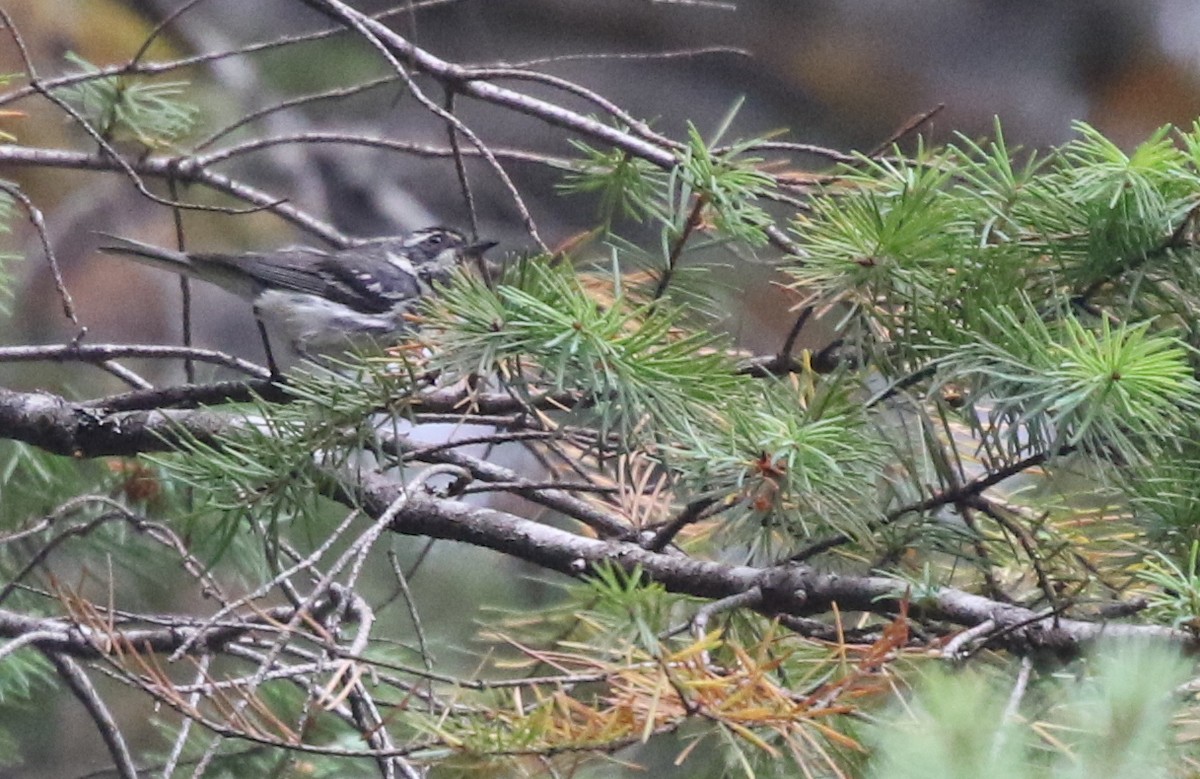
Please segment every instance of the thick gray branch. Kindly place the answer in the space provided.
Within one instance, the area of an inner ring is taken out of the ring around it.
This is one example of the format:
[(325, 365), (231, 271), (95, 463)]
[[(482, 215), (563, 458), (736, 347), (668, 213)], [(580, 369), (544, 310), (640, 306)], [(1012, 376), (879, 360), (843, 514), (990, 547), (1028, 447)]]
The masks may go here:
[(126, 456), (174, 449), (185, 436), (211, 443), (241, 423), (238, 419), (225, 414), (202, 410), (153, 410), (110, 413), (70, 402), (57, 395), (39, 392), (25, 393), (0, 388), (0, 438), (20, 441), (57, 454), (81, 458), (122, 455)]
[[(509, 513), (414, 494), (399, 510), (390, 526), (394, 532), (457, 541), (491, 549), (576, 578), (602, 564), (615, 564), (629, 572), (635, 569), (674, 592), (712, 600), (737, 596), (757, 588), (762, 592), (761, 611), (801, 617), (827, 613), (835, 602), (841, 610), (896, 614), (908, 596), (909, 584), (891, 578), (826, 574), (801, 565), (757, 567), (731, 565), (649, 550), (634, 543), (591, 538), (537, 523)], [(133, 454), (171, 449), (185, 434), (211, 442), (246, 422), (239, 417), (205, 410), (157, 410), (108, 413), (69, 402), (50, 393), (22, 393), (0, 389), (0, 437), (23, 441), (52, 452), (79, 457)], [(968, 628), (993, 619), (996, 624), (995, 641), (1021, 651), (1046, 648), (1069, 656), (1100, 637), (1150, 637), (1194, 647), (1200, 642), (1190, 633), (1163, 627), (1097, 622), (1058, 618), (947, 587), (913, 598), (908, 612), (919, 619), (941, 620)], [(405, 486), (379, 476), (365, 475), (355, 482), (343, 477), (336, 498), (363, 507), (377, 519), (396, 502)], [(44, 621), (14, 622), (15, 616), (0, 614), (0, 634), (14, 637), (48, 628)]]
[[(398, 513), (391, 528), (398, 533), (454, 540), (498, 551), (571, 576), (581, 576), (597, 565), (614, 564), (629, 572), (638, 567), (644, 575), (671, 591), (707, 599), (719, 599), (740, 595), (758, 587), (763, 591), (763, 612), (801, 616), (828, 613), (835, 602), (840, 610), (895, 614), (909, 596), (910, 584), (892, 578), (821, 573), (805, 566), (788, 565), (762, 568), (732, 565), (649, 551), (633, 543), (588, 538), (502, 512), (447, 500), (414, 497)], [(1101, 637), (1152, 638), (1195, 648), (1200, 645), (1194, 634), (1161, 626), (1110, 623), (1060, 618), (950, 588), (938, 588), (922, 598), (913, 597), (908, 613), (920, 619), (941, 620), (968, 627), (995, 620), (997, 643), (1024, 652), (1044, 648), (1070, 657)], [(381, 478), (368, 476), (357, 491), (369, 514), (380, 515), (399, 493), (400, 486)]]

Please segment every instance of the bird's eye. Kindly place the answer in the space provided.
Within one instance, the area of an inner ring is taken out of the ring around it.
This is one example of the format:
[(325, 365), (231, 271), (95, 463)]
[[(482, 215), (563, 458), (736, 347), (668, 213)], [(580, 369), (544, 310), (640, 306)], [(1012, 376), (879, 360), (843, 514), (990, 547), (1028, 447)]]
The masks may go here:
[(429, 236), (426, 240), (426, 244), (431, 247), (439, 247), (445, 240), (444, 234), (436, 233)]

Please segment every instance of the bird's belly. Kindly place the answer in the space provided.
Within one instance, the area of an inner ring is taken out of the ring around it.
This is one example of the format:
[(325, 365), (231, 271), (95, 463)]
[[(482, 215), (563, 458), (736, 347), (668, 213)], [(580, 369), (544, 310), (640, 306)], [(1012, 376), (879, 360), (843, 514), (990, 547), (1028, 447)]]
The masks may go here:
[(369, 314), (357, 312), (343, 305), (309, 294), (269, 290), (260, 295), (255, 304), (256, 311), (268, 326), (284, 333), (299, 351), (329, 348), (345, 348), (352, 342), (370, 339), (384, 339), (397, 334), (403, 329), (398, 319), (390, 314)]

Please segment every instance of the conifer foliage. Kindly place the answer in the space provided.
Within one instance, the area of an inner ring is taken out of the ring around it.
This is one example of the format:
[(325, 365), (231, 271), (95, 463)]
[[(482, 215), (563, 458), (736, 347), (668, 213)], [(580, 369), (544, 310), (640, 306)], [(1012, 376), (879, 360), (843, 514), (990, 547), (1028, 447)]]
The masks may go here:
[[(311, 0), (350, 49), (380, 57), (381, 78), (280, 97), (257, 117), (392, 84), (447, 127), (455, 141), (440, 149), (362, 134), (271, 136), (243, 116), (201, 139), (206, 93), (176, 76), (197, 61), (141, 58), (104, 68), (72, 55), (55, 75), (31, 69), (8, 78), (0, 105), (55, 112), (74, 124), (77, 146), (46, 150), (15, 129), (0, 147), (8, 181), (0, 181), (0, 226), (32, 237), (4, 260), (6, 297), (17, 289), (18, 263), (56, 262), (50, 238), (61, 226), (27, 194), (31, 180), (85, 168), (122, 178), (167, 215), (235, 220), (249, 209), (266, 211), (336, 245), (353, 241), (270, 189), (271, 175), (224, 164), (282, 143), (370, 145), (446, 159), (448, 182), (494, 180), (507, 194), (532, 247), (491, 268), (464, 268), (413, 316), (416, 336), (399, 346), (302, 363), (278, 381), (250, 362), (204, 348), (90, 342), (63, 286), (60, 301), (81, 337), (64, 344), (0, 347), (0, 363), (65, 362), (69, 380), (37, 387), (9, 379), (0, 392), (0, 748), (11, 767), (36, 758), (21, 720), (56, 695), (85, 710), (116, 776), (602, 776), (660, 763), (679, 776), (1182, 776), (1194, 771), (1196, 706), (1190, 678), (1200, 612), (1199, 248), (1200, 128), (1165, 127), (1130, 152), (1083, 124), (1065, 146), (1036, 153), (1008, 147), (998, 121), (993, 137), (934, 145), (914, 136), (871, 156), (734, 134), (736, 114), (673, 139), (574, 84), (602, 118), (511, 90), (512, 69), (450, 64), (341, 1)], [(769, 266), (796, 319), (775, 353), (747, 353), (729, 333), (729, 292), (713, 257), (738, 269)], [(572, 158), (492, 146), (412, 72), (456, 96), (549, 123), (571, 142)], [(560, 197), (597, 210), (587, 238), (548, 247), (512, 165), (552, 168)], [(124, 360), (187, 360), (200, 379), (155, 385), (132, 372)], [(837, 331), (833, 343), (809, 350), (793, 345), (817, 317)], [(89, 390), (94, 365), (130, 386)], [(284, 52), (305, 50), (301, 38), (274, 41)], [(520, 77), (563, 89), (561, 82), (524, 70)]]

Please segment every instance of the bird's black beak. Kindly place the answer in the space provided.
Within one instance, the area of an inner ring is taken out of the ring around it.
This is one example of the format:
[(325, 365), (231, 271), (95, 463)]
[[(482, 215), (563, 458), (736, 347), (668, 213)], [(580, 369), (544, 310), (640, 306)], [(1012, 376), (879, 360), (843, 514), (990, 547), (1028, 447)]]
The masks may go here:
[(482, 241), (466, 246), (463, 250), (464, 255), (477, 258), (482, 257), (485, 252), (498, 245), (498, 241)]

